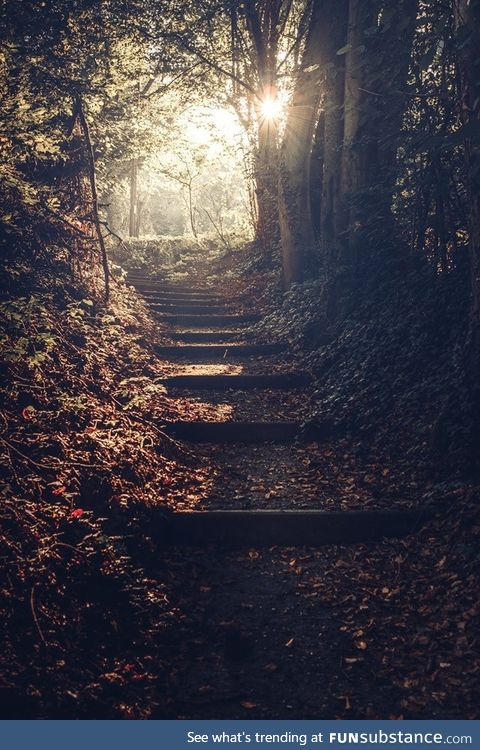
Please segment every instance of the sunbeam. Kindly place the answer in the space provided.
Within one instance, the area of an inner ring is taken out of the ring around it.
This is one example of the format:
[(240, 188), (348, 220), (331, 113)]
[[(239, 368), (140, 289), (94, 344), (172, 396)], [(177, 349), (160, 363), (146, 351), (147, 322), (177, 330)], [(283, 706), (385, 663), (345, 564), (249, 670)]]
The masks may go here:
[(278, 120), (280, 117), (283, 109), (282, 104), (277, 97), (266, 97), (262, 102), (260, 108), (262, 116), (266, 121)]

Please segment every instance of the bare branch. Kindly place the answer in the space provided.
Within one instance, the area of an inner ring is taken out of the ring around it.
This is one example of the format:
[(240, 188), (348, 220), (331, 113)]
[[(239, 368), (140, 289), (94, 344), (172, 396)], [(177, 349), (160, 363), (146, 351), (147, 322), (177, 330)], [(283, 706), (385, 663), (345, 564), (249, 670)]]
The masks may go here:
[(101, 254), (101, 259), (104, 273), (105, 293), (105, 298), (107, 302), (109, 298), (109, 275), (108, 258), (104, 240), (101, 229), (101, 224), (99, 216), (98, 195), (96, 180), (95, 158), (88, 124), (83, 107), (83, 103), (79, 94), (76, 94), (74, 105), (85, 141), (89, 166), (89, 177), (92, 199), (93, 216)]

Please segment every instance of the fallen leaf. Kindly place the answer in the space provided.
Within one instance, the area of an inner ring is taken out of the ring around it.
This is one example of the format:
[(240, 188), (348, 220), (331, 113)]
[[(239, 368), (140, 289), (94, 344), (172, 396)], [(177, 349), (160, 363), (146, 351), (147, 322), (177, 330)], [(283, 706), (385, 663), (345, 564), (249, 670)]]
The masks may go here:
[(272, 673), (278, 670), (278, 665), (274, 663), (269, 663), (265, 665), (263, 669), (267, 672)]

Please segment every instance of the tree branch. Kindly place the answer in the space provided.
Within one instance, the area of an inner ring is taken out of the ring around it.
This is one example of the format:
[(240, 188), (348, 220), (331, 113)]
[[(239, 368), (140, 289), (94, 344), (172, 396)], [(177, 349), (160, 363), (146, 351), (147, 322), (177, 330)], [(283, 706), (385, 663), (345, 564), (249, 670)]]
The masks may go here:
[(240, 86), (248, 91), (255, 96), (257, 96), (257, 91), (231, 71), (227, 70), (217, 63), (207, 57), (202, 53), (187, 43), (176, 34), (173, 34), (174, 37), (180, 45), (182, 47), (187, 51), (195, 55), (203, 62), (207, 65), (221, 74), (237, 82)]
[(85, 114), (81, 97), (77, 93), (74, 103), (79, 122), (85, 141), (89, 166), (89, 178), (92, 197), (93, 219), (97, 235), (100, 248), (102, 265), (104, 274), (105, 292), (105, 300), (108, 301), (110, 292), (108, 258), (105, 244), (101, 228), (101, 224), (99, 216), (98, 194), (96, 180), (95, 158), (88, 124)]

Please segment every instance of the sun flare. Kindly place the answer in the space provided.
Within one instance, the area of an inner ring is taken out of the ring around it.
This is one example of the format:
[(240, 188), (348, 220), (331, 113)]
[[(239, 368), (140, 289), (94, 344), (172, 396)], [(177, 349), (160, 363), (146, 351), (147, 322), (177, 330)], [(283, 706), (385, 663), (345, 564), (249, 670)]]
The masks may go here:
[(263, 117), (267, 120), (272, 120), (277, 119), (280, 117), (282, 106), (278, 98), (267, 97), (262, 101), (260, 109)]

